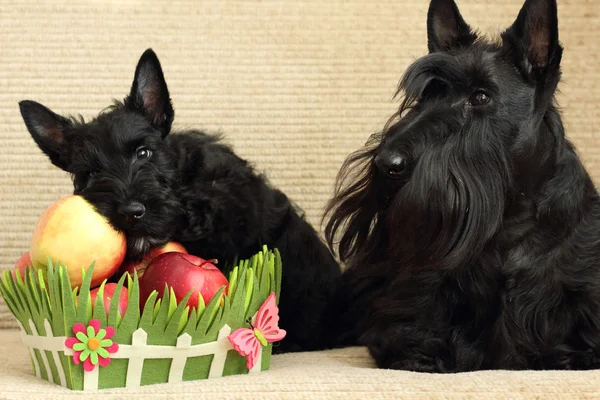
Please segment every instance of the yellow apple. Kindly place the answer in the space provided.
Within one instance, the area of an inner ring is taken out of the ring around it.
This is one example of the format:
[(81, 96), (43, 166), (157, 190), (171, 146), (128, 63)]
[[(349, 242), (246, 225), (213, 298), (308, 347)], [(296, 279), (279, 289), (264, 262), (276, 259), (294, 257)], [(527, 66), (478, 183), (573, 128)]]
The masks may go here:
[(86, 271), (93, 261), (94, 265), (91, 287), (99, 286), (103, 280), (113, 275), (123, 261), (126, 253), (126, 238), (124, 234), (114, 229), (107, 219), (96, 211), (94, 207), (82, 197), (77, 195), (70, 195), (56, 202), (45, 210), (35, 226), (30, 247), (30, 258), (35, 269), (46, 268), (48, 257), (54, 262), (59, 261), (66, 265), (72, 288), (82, 285), (82, 266)]

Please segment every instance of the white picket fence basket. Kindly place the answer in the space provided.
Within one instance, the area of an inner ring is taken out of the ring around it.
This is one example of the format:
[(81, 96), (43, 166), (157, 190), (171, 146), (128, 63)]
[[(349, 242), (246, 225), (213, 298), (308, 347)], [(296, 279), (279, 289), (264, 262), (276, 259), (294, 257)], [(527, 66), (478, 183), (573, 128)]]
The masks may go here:
[[(227, 354), (233, 347), (228, 339), (232, 329), (226, 324), (219, 331), (216, 341), (191, 346), (191, 336), (186, 333), (179, 335), (176, 346), (156, 345), (147, 345), (147, 334), (141, 327), (132, 333), (132, 345), (120, 344), (117, 352), (110, 355), (110, 359), (128, 359), (126, 382), (127, 388), (140, 386), (144, 362), (147, 359), (172, 359), (168, 379), (169, 383), (182, 381), (184, 369), (188, 358), (213, 355), (208, 378), (222, 377)], [(29, 335), (20, 323), (22, 340), (29, 349), (34, 366), (34, 372), (38, 379), (42, 377), (39, 363), (34, 350), (39, 350), (49, 381), (67, 387), (65, 372), (58, 352), (62, 352), (66, 355), (73, 355), (73, 350), (65, 346), (66, 336), (54, 336), (49, 320), (45, 319), (44, 324), (46, 335), (40, 336), (33, 321), (29, 319), (29, 326), (33, 334)], [(98, 390), (99, 366), (90, 371), (84, 371), (83, 390)], [(262, 357), (262, 346), (256, 363), (249, 373), (256, 373), (261, 371)], [(51, 353), (58, 375), (58, 382), (52, 373), (46, 351)]]

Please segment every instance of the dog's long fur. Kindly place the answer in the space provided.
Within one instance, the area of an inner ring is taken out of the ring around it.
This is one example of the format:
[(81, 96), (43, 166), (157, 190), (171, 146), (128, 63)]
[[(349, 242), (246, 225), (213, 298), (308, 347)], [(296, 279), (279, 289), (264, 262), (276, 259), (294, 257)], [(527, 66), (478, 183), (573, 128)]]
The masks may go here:
[(431, 0), (427, 20), (429, 53), (409, 66), (399, 86), (405, 97), (398, 115), (362, 149), (349, 157), (340, 172), (336, 194), (329, 205), (326, 235), (332, 249), (336, 245), (341, 259), (348, 264), (338, 298), (342, 325), (338, 332), (338, 344), (366, 344), (379, 367), (430, 372), (450, 372), (497, 368), (518, 369), (584, 369), (600, 367), (600, 202), (597, 190), (565, 134), (554, 97), (560, 77), (562, 48), (559, 42), (556, 0), (527, 0), (513, 25), (495, 42), (480, 37), (466, 24), (453, 0)]
[[(192, 130), (170, 133), (174, 112), (160, 63), (154, 52), (149, 49), (139, 59), (130, 93), (123, 102), (117, 102), (91, 121), (63, 117), (32, 101), (21, 101), (20, 107), (23, 118), (34, 140), (56, 166), (70, 173), (74, 183), (74, 193), (83, 196), (118, 229), (127, 234), (127, 259), (140, 259), (152, 248), (173, 240), (182, 243), (190, 253), (206, 259), (217, 259), (220, 266), (229, 266), (236, 260), (249, 258), (265, 245), (280, 250), (283, 264), (282, 288), (280, 302), (280, 326), (288, 332), (286, 338), (274, 348), (277, 352), (320, 349), (324, 346), (326, 333), (321, 331), (323, 313), (341, 275), (338, 263), (295, 205), (279, 190), (272, 188), (265, 177), (255, 172), (250, 164), (236, 155), (218, 136)], [(144, 206), (143, 216), (136, 218), (127, 208), (133, 201)]]

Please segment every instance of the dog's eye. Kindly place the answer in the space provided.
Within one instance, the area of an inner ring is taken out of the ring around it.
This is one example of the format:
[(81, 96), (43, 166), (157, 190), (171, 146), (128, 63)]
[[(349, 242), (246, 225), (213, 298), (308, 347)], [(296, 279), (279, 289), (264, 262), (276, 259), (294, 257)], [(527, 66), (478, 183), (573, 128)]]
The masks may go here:
[(139, 159), (147, 159), (151, 157), (152, 153), (152, 151), (145, 147), (141, 147), (136, 150), (136, 157)]
[(470, 106), (479, 106), (487, 104), (490, 100), (490, 97), (485, 93), (481, 91), (478, 91), (471, 95), (468, 102)]

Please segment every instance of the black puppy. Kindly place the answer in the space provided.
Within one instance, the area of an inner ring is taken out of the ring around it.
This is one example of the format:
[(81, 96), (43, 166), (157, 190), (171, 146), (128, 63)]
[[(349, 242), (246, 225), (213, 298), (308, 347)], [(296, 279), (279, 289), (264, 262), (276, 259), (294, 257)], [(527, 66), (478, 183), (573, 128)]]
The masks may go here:
[(348, 158), (340, 173), (336, 195), (330, 204), (326, 234), (331, 247), (339, 236), (339, 255), (348, 265), (340, 295), (343, 305), (351, 303), (339, 342), (366, 344), (380, 367), (430, 372), (450, 372), (500, 368), (515, 369), (584, 369), (600, 367), (600, 201), (598, 193), (566, 135), (553, 97), (560, 79), (561, 47), (558, 37), (556, 0), (527, 0), (515, 21), (496, 42), (482, 39), (466, 24), (453, 0), (432, 0), (427, 21), (429, 54), (415, 61), (406, 71), (398, 89), (406, 95), (398, 115), (362, 149)]
[(74, 183), (74, 193), (84, 197), (119, 230), (127, 235), (127, 258), (140, 259), (152, 248), (172, 240), (181, 242), (189, 252), (207, 259), (218, 259), (220, 265), (231, 265), (235, 260), (251, 257), (265, 245), (280, 250), (283, 264), (282, 291), (280, 301), (280, 326), (288, 331), (287, 336), (274, 350), (279, 352), (320, 349), (323, 345), (322, 324), (323, 311), (327, 305), (341, 273), (336, 261), (318, 235), (284, 193), (271, 187), (264, 176), (255, 173), (250, 165), (238, 156), (216, 136), (197, 131), (185, 131), (170, 135), (174, 113), (160, 63), (154, 52), (149, 49), (140, 58), (129, 96), (109, 108), (87, 123), (80, 119), (62, 117), (33, 101), (20, 101), (21, 114), (33, 139), (54, 165), (70, 173)]

